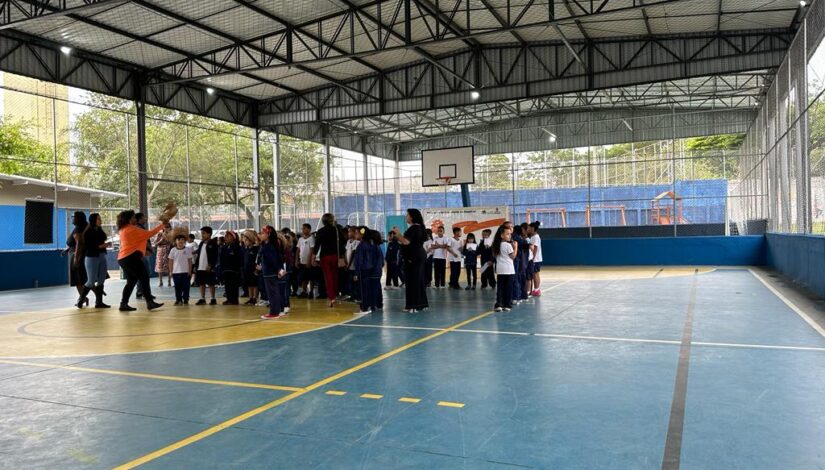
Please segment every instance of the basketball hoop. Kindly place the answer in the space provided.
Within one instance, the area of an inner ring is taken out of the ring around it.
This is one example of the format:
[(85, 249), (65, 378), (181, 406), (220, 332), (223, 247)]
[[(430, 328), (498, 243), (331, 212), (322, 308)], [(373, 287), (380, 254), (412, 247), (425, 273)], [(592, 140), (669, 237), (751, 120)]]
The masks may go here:
[(444, 207), (448, 207), (448, 186), (450, 185), (451, 181), (453, 178), (453, 176), (441, 176), (436, 179), (443, 183), (442, 184), (444, 189)]

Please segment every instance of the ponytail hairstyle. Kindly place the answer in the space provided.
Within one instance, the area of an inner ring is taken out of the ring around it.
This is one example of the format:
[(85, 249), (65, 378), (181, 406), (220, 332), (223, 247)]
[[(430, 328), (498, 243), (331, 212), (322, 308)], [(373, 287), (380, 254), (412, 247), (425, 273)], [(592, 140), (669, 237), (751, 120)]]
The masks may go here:
[(262, 232), (268, 235), (268, 239), (266, 240), (261, 240), (260, 243), (263, 244), (267, 243), (271, 244), (275, 244), (275, 241), (273, 240), (273, 236), (276, 232), (276, 230), (271, 225), (267, 225), (263, 227)]
[(533, 228), (533, 230), (537, 232), (538, 231), (541, 224), (541, 222), (537, 220), (529, 224), (529, 226)]
[(502, 235), (507, 228), (505, 224), (501, 224), (498, 228), (494, 236), (492, 244), (492, 250), (494, 255), (497, 256), (500, 254), (500, 249), (502, 242)]
[(117, 216), (116, 223), (118, 230), (130, 225), (131, 221), (135, 216), (135, 212), (132, 210), (121, 211)]
[(522, 225), (515, 225), (513, 228), (513, 233), (516, 235), (520, 236), (524, 236), (525, 233)]

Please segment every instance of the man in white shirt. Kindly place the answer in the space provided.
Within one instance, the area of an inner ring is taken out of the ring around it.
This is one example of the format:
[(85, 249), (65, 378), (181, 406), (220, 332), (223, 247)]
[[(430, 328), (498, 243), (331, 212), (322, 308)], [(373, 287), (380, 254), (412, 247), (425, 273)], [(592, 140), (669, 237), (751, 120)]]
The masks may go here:
[(462, 229), (454, 226), (453, 231), (453, 237), (448, 239), (447, 256), (450, 267), (450, 278), (449, 287), (452, 289), (456, 289), (460, 290), (459, 279), (461, 271), (462, 258), (461, 253), (461, 238), (460, 238)]
[(302, 292), (297, 296), (302, 298), (307, 297), (311, 297), (311, 293), (314, 292), (315, 283), (311, 276), (315, 241), (312, 235), (312, 227), (308, 224), (302, 224), (302, 235), (297, 242), (297, 252), (296, 265), (298, 272), (298, 277)]

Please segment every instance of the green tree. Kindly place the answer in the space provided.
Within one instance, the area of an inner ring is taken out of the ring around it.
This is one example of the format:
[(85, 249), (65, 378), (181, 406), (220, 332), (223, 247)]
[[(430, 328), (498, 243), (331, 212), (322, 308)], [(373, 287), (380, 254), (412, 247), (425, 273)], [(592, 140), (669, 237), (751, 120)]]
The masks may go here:
[(39, 142), (29, 131), (33, 123), (18, 121), (11, 121), (0, 116), (0, 173), (30, 177), (40, 179), (52, 180), (54, 173), (54, 154), (51, 148)]

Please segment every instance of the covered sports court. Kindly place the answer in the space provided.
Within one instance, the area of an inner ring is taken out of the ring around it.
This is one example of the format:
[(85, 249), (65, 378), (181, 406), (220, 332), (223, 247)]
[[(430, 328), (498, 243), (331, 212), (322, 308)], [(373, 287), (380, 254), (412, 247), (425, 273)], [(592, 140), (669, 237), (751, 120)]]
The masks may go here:
[[(0, 415), (0, 468), (418, 468), (815, 469), (825, 466), (825, 307), (825, 167), (825, 3), (821, 0), (521, 0), (355, 0), (58, 1), (0, 0)], [(262, 321), (263, 308), (245, 305), (173, 306), (175, 294), (150, 256), (152, 290), (163, 308), (121, 313), (115, 305), (125, 282), (118, 269), (116, 215), (127, 208), (145, 212), (153, 225), (171, 200), (179, 209), (172, 225), (193, 232), (210, 225), (217, 235), (248, 229), (317, 227), (326, 212), (345, 226), (366, 226), (386, 236), (393, 227), (406, 227), (405, 210), (419, 208), (428, 227), (459, 227), (464, 235), (512, 222), (540, 222), (540, 293), (506, 311), (494, 311), (495, 290), (428, 289), (429, 310), (406, 314), (404, 289), (383, 290), (383, 308), (361, 316), (355, 303), (293, 297), (288, 317)], [(105, 288), (111, 308), (76, 307), (65, 248), (73, 212), (99, 213), (111, 247)]]

